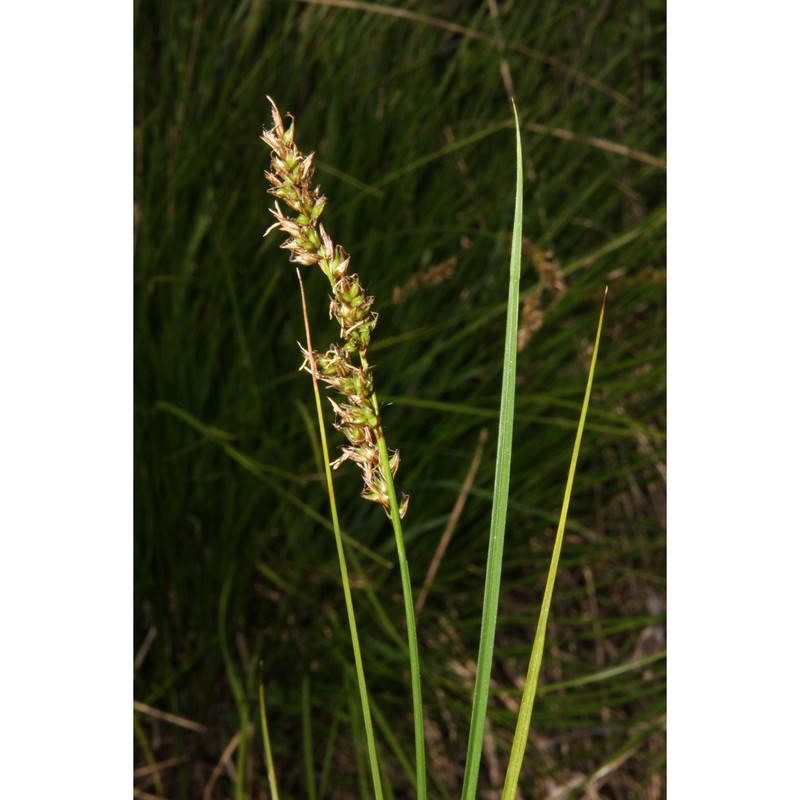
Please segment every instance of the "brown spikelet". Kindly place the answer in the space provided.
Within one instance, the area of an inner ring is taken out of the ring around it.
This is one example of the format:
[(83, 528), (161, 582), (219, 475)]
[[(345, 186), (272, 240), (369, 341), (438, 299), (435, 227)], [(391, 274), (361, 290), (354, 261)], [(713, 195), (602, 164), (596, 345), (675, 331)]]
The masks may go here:
[(556, 299), (565, 292), (566, 287), (559, 263), (555, 258), (552, 249), (544, 249), (532, 243), (527, 237), (523, 237), (522, 248), (526, 257), (530, 258), (540, 280), (540, 286), (538, 290), (526, 298), (523, 304), (518, 333), (517, 350), (522, 351), (527, 347), (533, 336), (543, 325), (545, 312), (542, 306), (542, 298), (543, 292), (548, 292)]

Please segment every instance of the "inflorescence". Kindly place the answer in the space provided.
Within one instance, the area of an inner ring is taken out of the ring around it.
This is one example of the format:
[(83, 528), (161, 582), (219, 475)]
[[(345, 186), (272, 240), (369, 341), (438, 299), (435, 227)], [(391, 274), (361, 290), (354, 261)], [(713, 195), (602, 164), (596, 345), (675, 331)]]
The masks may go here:
[[(363, 497), (381, 504), (389, 516), (391, 507), (388, 491), (389, 476), (385, 475), (381, 463), (379, 442), (383, 435), (371, 369), (367, 359), (367, 350), (378, 316), (372, 309), (374, 298), (366, 295), (357, 274), (347, 274), (350, 258), (340, 245), (335, 245), (320, 220), (327, 201), (318, 187), (311, 188), (314, 152), (305, 157), (294, 144), (294, 118), (287, 128), (275, 103), (268, 97), (272, 107), (273, 129), (263, 132), (261, 139), (271, 148), (271, 169), (264, 174), (271, 186), (268, 192), (282, 201), (295, 213), (294, 218), (285, 216), (277, 202), (271, 212), (276, 220), (264, 235), (279, 227), (289, 238), (280, 246), (290, 251), (290, 261), (304, 265), (318, 265), (329, 280), (332, 290), (330, 314), (340, 325), (340, 343), (331, 345), (325, 354), (301, 348), (305, 359), (302, 367), (319, 378), (343, 397), (344, 401), (338, 403), (329, 398), (336, 415), (335, 427), (346, 436), (350, 445), (341, 447), (342, 455), (331, 464), (335, 469), (348, 459), (358, 464), (364, 479)], [(392, 476), (396, 473), (399, 463), (399, 451), (389, 451), (389, 463)], [(400, 516), (404, 517), (409, 497), (403, 494), (399, 507)]]

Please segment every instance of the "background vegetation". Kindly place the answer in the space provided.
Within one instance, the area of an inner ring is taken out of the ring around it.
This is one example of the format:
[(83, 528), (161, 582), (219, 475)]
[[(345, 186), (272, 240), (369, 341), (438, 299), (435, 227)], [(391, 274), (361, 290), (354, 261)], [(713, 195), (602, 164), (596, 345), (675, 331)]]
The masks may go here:
[[(258, 134), (270, 118), (265, 94), (296, 116), (299, 146), (318, 153), (317, 180), (329, 199), (325, 224), (349, 252), (381, 315), (371, 349), (388, 441), (403, 454), (397, 484), (412, 496), (405, 527), (413, 585), (420, 590), (487, 428), (476, 476), (418, 620), (432, 797), (456, 797), (464, 762), (481, 608), (493, 476), (514, 179), (511, 91), (520, 110), (526, 171), (522, 327), (508, 530), (481, 793), (493, 798), (504, 773), (565, 480), (603, 288), (610, 285), (604, 334), (567, 531), (521, 793), (524, 798), (657, 798), (665, 796), (665, 4), (448, 0), (378, 4), (335, 2), (160, 3), (136, 0), (135, 118), (136, 793), (169, 798), (267, 797), (267, 783), (257, 734), (259, 661), (263, 671), (279, 785), (285, 798), (369, 796), (348, 632), (313, 420), (313, 398), (296, 343), (304, 337), (296, 278), (277, 237), (260, 238), (271, 221), (263, 174), (269, 155)], [(413, 741), (401, 594), (392, 531), (380, 508), (358, 499), (358, 469), (346, 464), (336, 475), (369, 684), (385, 771), (396, 797), (413, 797)], [(314, 344), (321, 349), (335, 336), (322, 275), (306, 272)]]

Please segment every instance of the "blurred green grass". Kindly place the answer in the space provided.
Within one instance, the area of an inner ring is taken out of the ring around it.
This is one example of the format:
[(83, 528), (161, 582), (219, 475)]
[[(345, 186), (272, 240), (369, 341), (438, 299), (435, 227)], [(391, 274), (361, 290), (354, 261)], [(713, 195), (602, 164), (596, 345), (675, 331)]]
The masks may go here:
[[(299, 145), (318, 154), (317, 180), (330, 201), (325, 223), (346, 248), (381, 314), (372, 348), (388, 437), (402, 454), (398, 485), (413, 497), (405, 525), (412, 581), (419, 590), (484, 428), (491, 434), (476, 480), (419, 621), (432, 797), (455, 797), (465, 754), (491, 501), (514, 181), (512, 112), (502, 74), (510, 75), (523, 127), (526, 237), (560, 263), (566, 291), (542, 291), (542, 324), (521, 352), (506, 554), (489, 716), (500, 772), (505, 768), (563, 489), (603, 287), (610, 285), (604, 341), (570, 511), (529, 754), (521, 785), (524, 797), (582, 796), (581, 781), (592, 780), (602, 797), (664, 797), (665, 415), (665, 4), (498, 3), (442, 1), (348, 8), (281, 0), (232, 4), (135, 2), (135, 647), (157, 630), (134, 673), (136, 700), (207, 726), (203, 734), (139, 715), (151, 752), (136, 744), (139, 791), (171, 798), (267, 796), (258, 740), (248, 739), (237, 791), (225, 767), (211, 787), (212, 772), (235, 734), (258, 720), (257, 663), (262, 659), (276, 768), (284, 796), (359, 797), (361, 744), (353, 741), (350, 647), (311, 418), (314, 402), (295, 342), (303, 336), (296, 280), (276, 237), (260, 238), (271, 220), (264, 178), (269, 153), (257, 137), (269, 118), (266, 93), (296, 116)], [(413, 743), (400, 592), (391, 530), (379, 510), (358, 499), (359, 476), (347, 464), (336, 475), (344, 528), (361, 549), (350, 551), (367, 677), (381, 724), (378, 741), (395, 797), (412, 796)], [(322, 348), (333, 336), (322, 277), (309, 273), (306, 282), (315, 344)], [(434, 286), (413, 278), (451, 259), (452, 275)], [(523, 297), (542, 288), (531, 259), (523, 262)], [(489, 794), (495, 777), (485, 754), (480, 785)], [(311, 741), (313, 791), (304, 768), (304, 741)], [(176, 758), (154, 781), (146, 764)], [(406, 287), (405, 300), (392, 303), (394, 287)], [(436, 18), (391, 16), (388, 9)]]

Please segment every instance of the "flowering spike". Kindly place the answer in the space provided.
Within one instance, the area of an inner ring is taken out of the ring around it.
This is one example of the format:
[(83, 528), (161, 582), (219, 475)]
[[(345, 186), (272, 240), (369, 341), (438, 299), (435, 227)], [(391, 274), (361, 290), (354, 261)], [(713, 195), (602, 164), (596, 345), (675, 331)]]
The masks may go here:
[[(336, 417), (335, 427), (344, 434), (349, 443), (331, 466), (335, 469), (347, 460), (355, 462), (361, 470), (364, 484), (362, 494), (367, 499), (381, 504), (388, 516), (392, 513), (387, 487), (398, 468), (400, 459), (397, 451), (391, 452), (388, 467), (391, 475), (384, 475), (378, 444), (383, 435), (367, 355), (371, 334), (377, 324), (377, 314), (371, 310), (374, 298), (366, 294), (357, 274), (348, 274), (350, 257), (340, 245), (336, 244), (320, 221), (328, 200), (311, 182), (314, 172), (314, 152), (304, 156), (295, 143), (295, 124), (292, 115), (287, 128), (275, 102), (269, 97), (273, 127), (263, 132), (261, 138), (272, 151), (270, 169), (264, 174), (271, 187), (267, 191), (295, 212), (294, 219), (285, 215), (277, 201), (270, 211), (276, 221), (268, 228), (267, 233), (279, 227), (288, 237), (280, 246), (290, 252), (290, 262), (306, 265), (317, 264), (327, 276), (332, 290), (330, 314), (340, 325), (341, 343), (330, 347), (325, 355), (300, 348), (304, 359), (300, 369), (312, 372), (312, 360), (319, 378), (344, 398), (341, 403), (329, 398)], [(408, 496), (402, 495), (399, 511), (402, 518), (408, 505)]]

